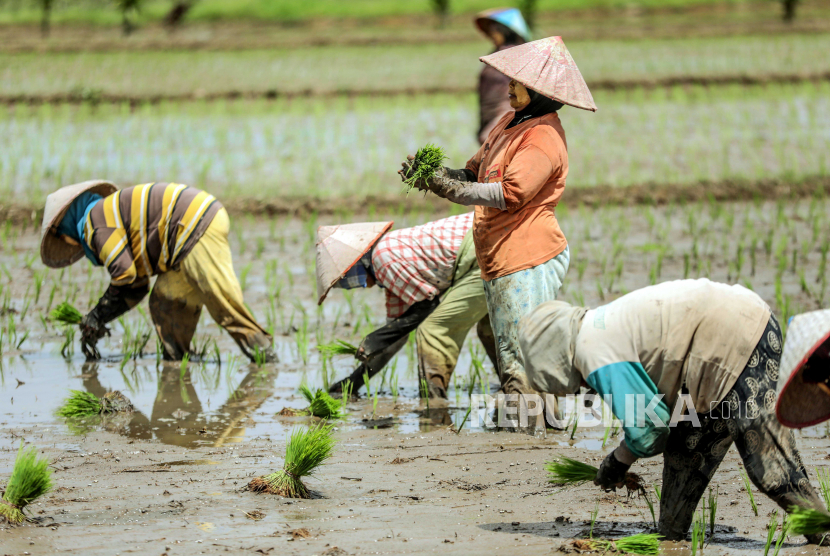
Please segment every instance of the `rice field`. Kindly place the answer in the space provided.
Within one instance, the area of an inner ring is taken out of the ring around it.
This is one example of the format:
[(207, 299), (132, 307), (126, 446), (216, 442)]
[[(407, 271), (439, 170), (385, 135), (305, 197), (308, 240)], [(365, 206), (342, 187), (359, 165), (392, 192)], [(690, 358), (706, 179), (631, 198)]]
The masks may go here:
[[(314, 92), (412, 90), (436, 89), (473, 91), (482, 65), (477, 58), (490, 52), (491, 45), (481, 40), (473, 42), (415, 45), (345, 46), (287, 49), (226, 51), (97, 52), (0, 54), (0, 97), (65, 95), (85, 89), (111, 95), (141, 98), (157, 95), (192, 95), (226, 93), (230, 91), (295, 93), (309, 90)], [(830, 71), (828, 58), (817, 53), (830, 51), (830, 34), (807, 34), (693, 39), (625, 41), (619, 40), (571, 41), (564, 37), (588, 84), (599, 82), (646, 82), (679, 77), (687, 78), (760, 77), (780, 75), (816, 75)]]
[[(46, 193), (64, 184), (102, 176), (124, 185), (152, 181), (177, 181), (208, 189), (223, 199), (328, 198), (402, 194), (404, 189), (396, 173), (403, 158), (428, 142), (442, 146), (449, 156), (449, 166), (462, 167), (478, 147), (473, 135), (477, 125), (476, 99), (471, 95), (436, 95), (415, 97), (162, 103), (157, 105), (37, 106), (14, 105), (0, 108), (0, 190), (14, 196), (16, 204), (39, 204)], [(780, 179), (795, 180), (827, 175), (830, 164), (830, 83), (756, 87), (684, 88), (597, 93), (598, 112), (593, 114), (565, 107), (561, 115), (568, 139), (570, 160), (568, 188), (606, 185), (621, 187), (651, 183), (689, 185), (703, 181)]]

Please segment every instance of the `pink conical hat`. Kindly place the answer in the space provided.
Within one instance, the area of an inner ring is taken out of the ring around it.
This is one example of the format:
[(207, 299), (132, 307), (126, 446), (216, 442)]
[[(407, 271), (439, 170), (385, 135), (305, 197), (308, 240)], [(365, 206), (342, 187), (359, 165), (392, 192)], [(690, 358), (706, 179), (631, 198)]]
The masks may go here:
[(500, 51), (480, 58), (485, 63), (534, 91), (567, 105), (595, 112), (597, 109), (589, 89), (561, 37), (555, 36), (527, 43)]
[(316, 269), (318, 304), (322, 303), (329, 291), (339, 279), (367, 253), (380, 237), (388, 231), (394, 222), (373, 222), (371, 223), (358, 223), (330, 226), (322, 226), (318, 228), (316, 250)]

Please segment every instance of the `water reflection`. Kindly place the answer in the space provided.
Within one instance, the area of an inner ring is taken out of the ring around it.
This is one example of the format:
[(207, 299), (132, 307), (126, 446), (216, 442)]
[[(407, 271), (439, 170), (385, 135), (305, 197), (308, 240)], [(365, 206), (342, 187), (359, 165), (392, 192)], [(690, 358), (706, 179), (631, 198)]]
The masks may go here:
[[(214, 411), (205, 411), (194, 383), (192, 366), (184, 369), (174, 364), (159, 366), (157, 373), (157, 390), (149, 417), (138, 408), (133, 414), (101, 417), (101, 424), (105, 429), (131, 438), (147, 440), (156, 439), (166, 444), (188, 447), (203, 446), (219, 447), (229, 443), (240, 442), (252, 421), (251, 417), (273, 393), (278, 371), (274, 366), (257, 367), (252, 365), (240, 383), (228, 394), (225, 402)], [(98, 363), (84, 364), (81, 376), (83, 389), (100, 397), (109, 390), (100, 381)], [(216, 373), (217, 381), (221, 373)]]

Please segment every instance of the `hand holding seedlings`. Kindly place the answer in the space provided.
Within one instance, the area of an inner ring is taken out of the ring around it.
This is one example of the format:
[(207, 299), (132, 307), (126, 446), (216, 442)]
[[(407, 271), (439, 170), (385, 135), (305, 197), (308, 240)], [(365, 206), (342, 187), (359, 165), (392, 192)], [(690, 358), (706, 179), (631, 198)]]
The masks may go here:
[(82, 350), (88, 360), (99, 360), (101, 356), (96, 343), (105, 336), (110, 336), (110, 330), (91, 313), (88, 314), (80, 321)]
[[(554, 484), (576, 485), (595, 481), (600, 470), (595, 466), (566, 457), (563, 457), (558, 460), (546, 463), (545, 468), (549, 473), (548, 482)], [(625, 472), (621, 483), (626, 487), (629, 492), (644, 492), (644, 484), (641, 477), (635, 473)]]
[(448, 158), (442, 148), (432, 144), (428, 144), (417, 151), (414, 157), (409, 155), (406, 161), (402, 163), (402, 169), (398, 172), (401, 176), (402, 180), (407, 186), (407, 191), (414, 187), (420, 190), (431, 190), (431, 180), (437, 175), (443, 172), (443, 162)]

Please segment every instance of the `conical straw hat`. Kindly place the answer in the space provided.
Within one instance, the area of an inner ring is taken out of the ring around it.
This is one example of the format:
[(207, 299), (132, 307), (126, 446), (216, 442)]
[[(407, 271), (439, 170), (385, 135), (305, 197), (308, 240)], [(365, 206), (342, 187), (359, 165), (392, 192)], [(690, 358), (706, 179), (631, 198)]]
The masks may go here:
[(589, 89), (561, 37), (555, 36), (527, 43), (500, 51), (480, 58), (481, 61), (491, 66), (500, 72), (529, 88), (556, 101), (578, 108), (595, 112), (597, 109)]
[(368, 252), (381, 236), (390, 229), (394, 222), (372, 222), (370, 223), (359, 223), (331, 226), (321, 226), (317, 231), (316, 256), (316, 269), (318, 304), (322, 304), (327, 294), (337, 281)]
[(114, 193), (117, 189), (113, 183), (103, 180), (93, 180), (63, 187), (47, 196), (44, 212), (41, 234), (41, 260), (47, 266), (53, 268), (61, 268), (72, 264), (83, 257), (83, 249), (80, 245), (76, 246), (70, 245), (57, 237), (53, 232), (59, 224), (70, 204), (80, 195), (85, 192), (90, 191), (105, 197)]
[(781, 423), (791, 428), (801, 428), (817, 424), (830, 418), (830, 395), (826, 389), (825, 382), (804, 382), (804, 370), (809, 367), (825, 378), (830, 378), (830, 359), (827, 354), (830, 349), (830, 310), (820, 310), (795, 316), (789, 326), (783, 351), (778, 379), (778, 397), (776, 405), (776, 414)]

